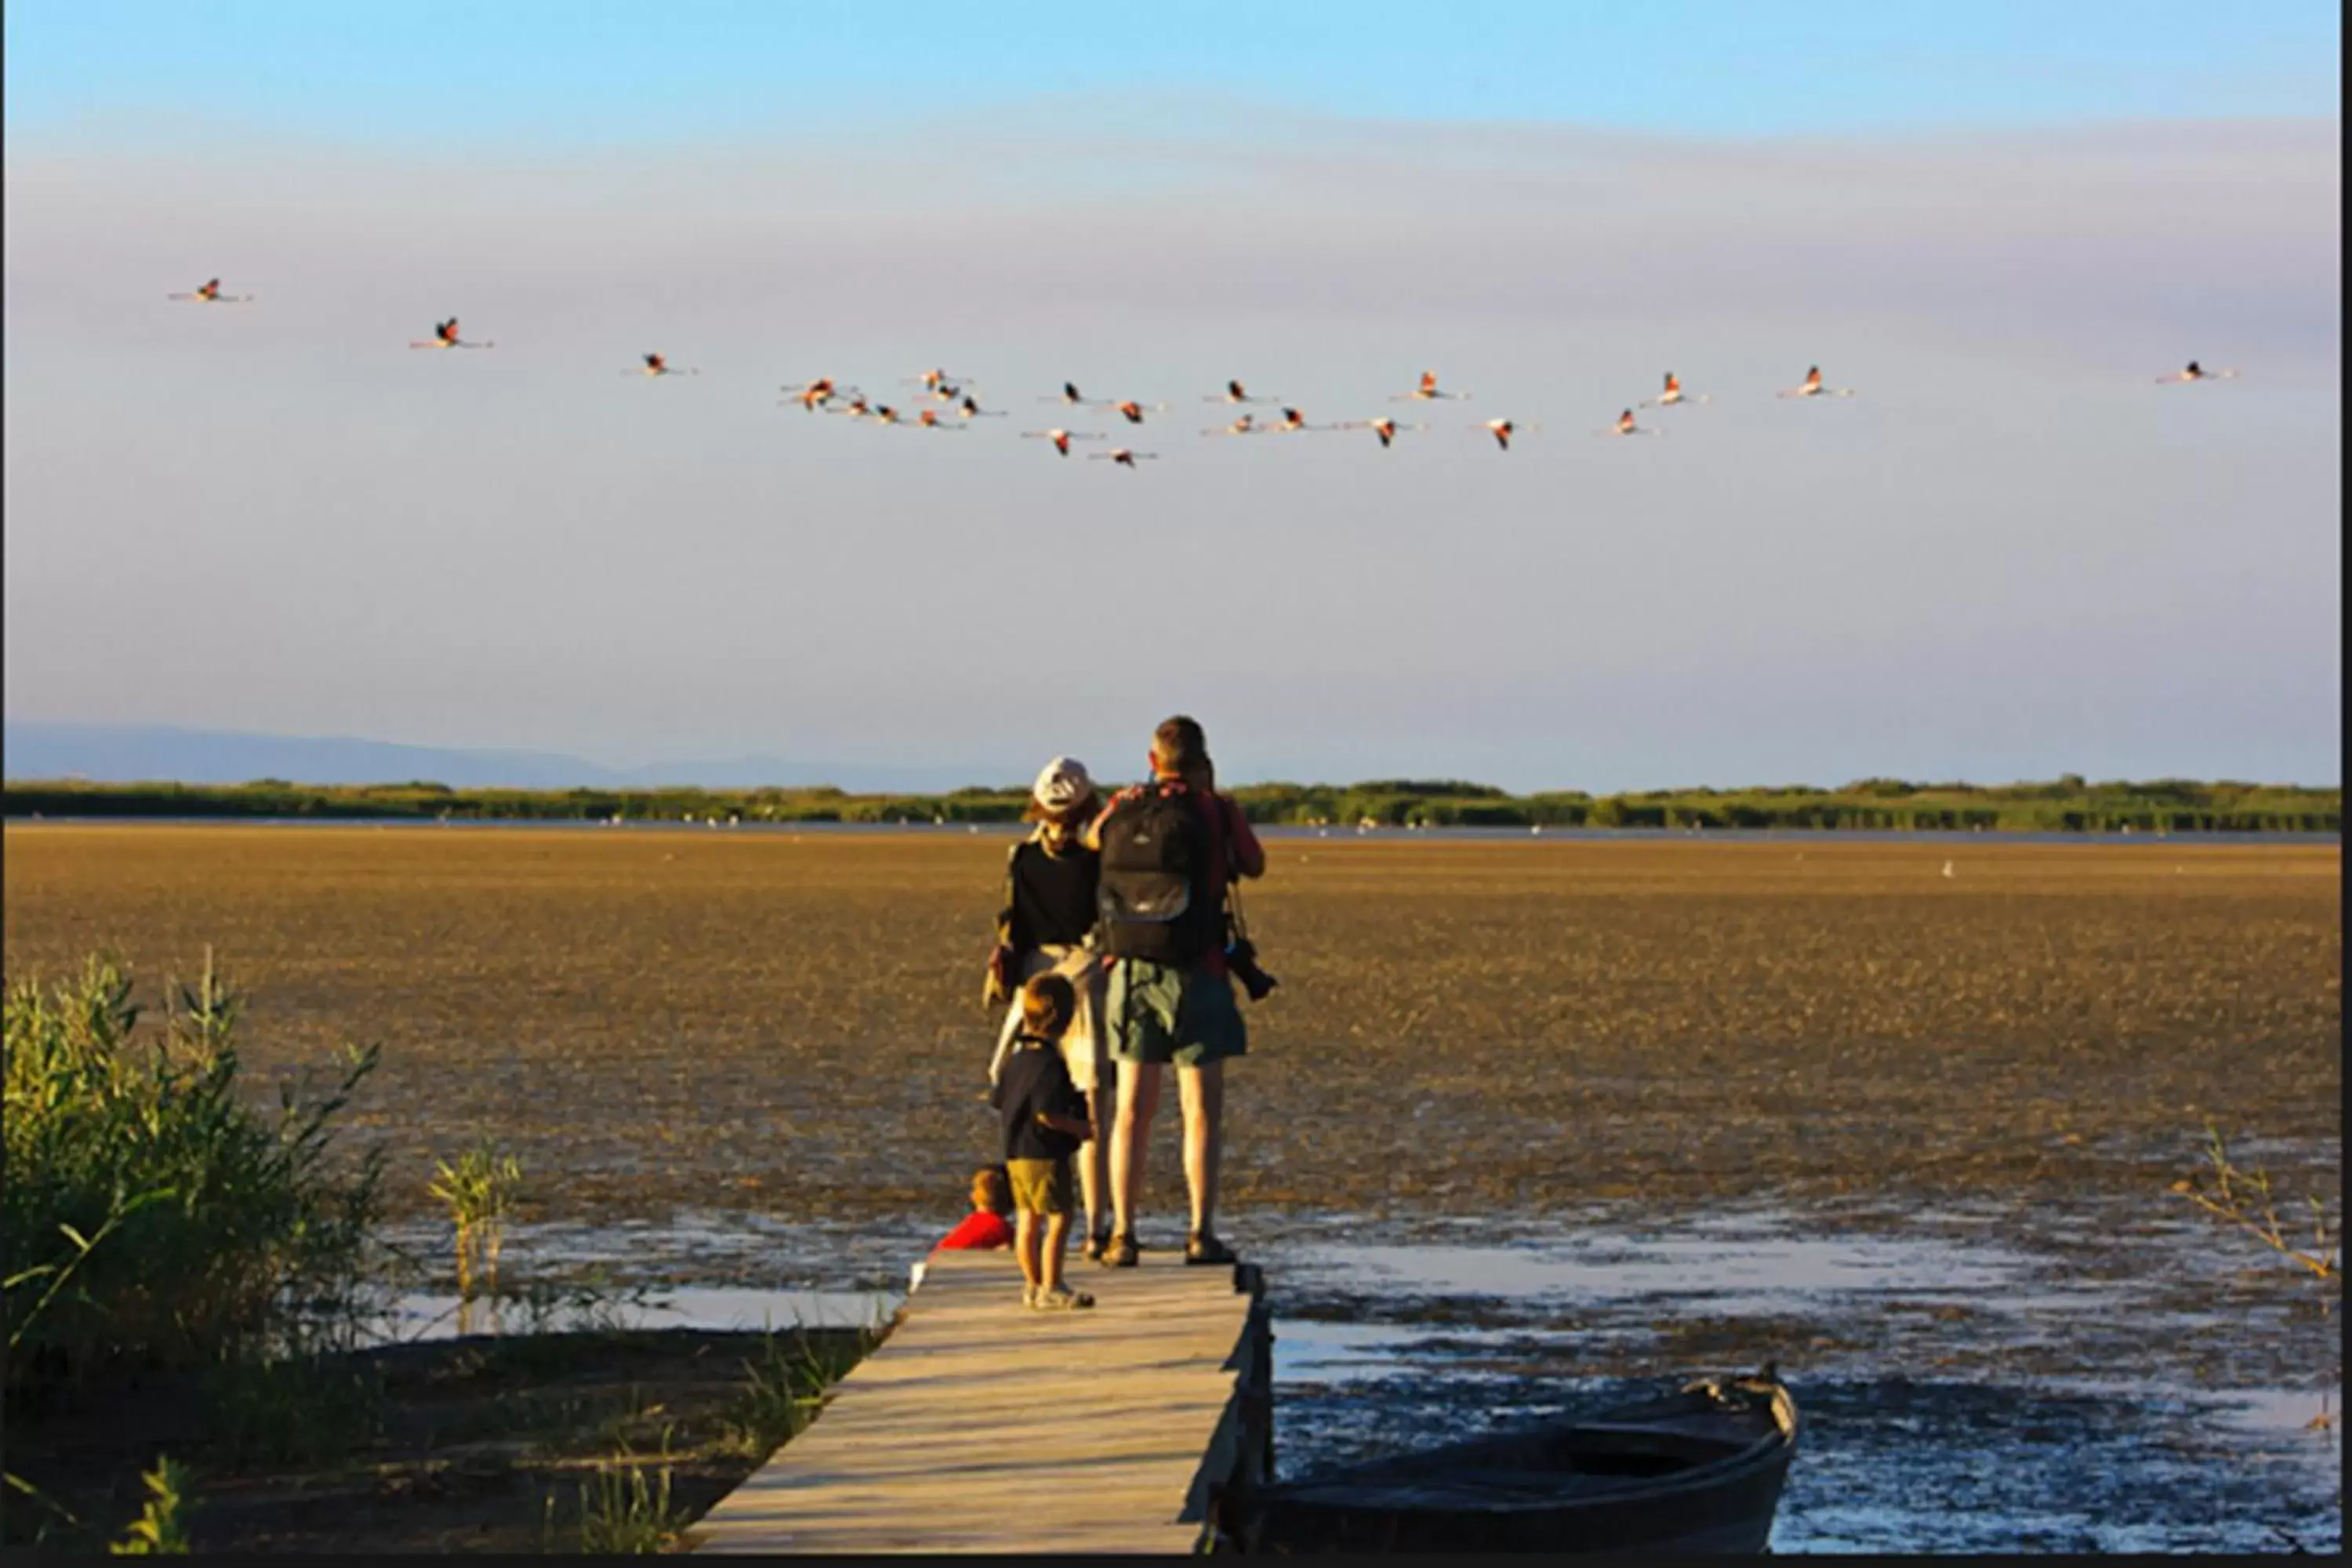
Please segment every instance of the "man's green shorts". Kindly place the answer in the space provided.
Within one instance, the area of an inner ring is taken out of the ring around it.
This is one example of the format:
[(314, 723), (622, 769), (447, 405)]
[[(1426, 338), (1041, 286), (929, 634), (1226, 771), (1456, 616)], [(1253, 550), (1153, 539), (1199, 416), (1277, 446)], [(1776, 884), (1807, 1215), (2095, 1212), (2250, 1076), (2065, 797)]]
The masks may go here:
[(1195, 968), (1171, 966), (1142, 959), (1113, 959), (1100, 1021), (1108, 1034), (1110, 1058), (1119, 1062), (1193, 1067), (1246, 1054), (1247, 1029), (1228, 975)]

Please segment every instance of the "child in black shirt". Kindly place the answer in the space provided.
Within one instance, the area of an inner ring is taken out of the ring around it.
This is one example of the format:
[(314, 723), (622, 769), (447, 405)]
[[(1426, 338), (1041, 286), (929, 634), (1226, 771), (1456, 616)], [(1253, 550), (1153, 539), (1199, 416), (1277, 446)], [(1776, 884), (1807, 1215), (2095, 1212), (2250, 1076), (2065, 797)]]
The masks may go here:
[(1050, 971), (1029, 979), (1021, 991), (1022, 1027), (1007, 1054), (992, 1099), (1003, 1114), (1005, 1159), (1016, 1215), (1015, 1247), (1024, 1279), (1024, 1305), (1041, 1310), (1091, 1308), (1094, 1298), (1063, 1284), (1063, 1268), (1073, 1206), (1071, 1156), (1092, 1133), (1085, 1100), (1073, 1084), (1058, 1046), (1076, 1009), (1075, 989), (1065, 976)]

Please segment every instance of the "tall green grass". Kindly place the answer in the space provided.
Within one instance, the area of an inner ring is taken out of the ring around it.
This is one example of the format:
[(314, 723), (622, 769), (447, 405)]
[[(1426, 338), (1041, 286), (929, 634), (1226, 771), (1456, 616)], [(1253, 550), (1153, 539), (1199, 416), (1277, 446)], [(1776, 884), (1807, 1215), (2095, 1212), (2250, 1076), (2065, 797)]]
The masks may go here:
[(377, 1061), (375, 1050), (349, 1050), (330, 1085), (281, 1082), (273, 1110), (257, 1103), (242, 1080), (235, 1035), (242, 998), (214, 969), (210, 957), (194, 985), (166, 985), (162, 1026), (144, 1027), (131, 973), (111, 955), (90, 956), (79, 974), (52, 984), (33, 974), (7, 982), (5, 1003), (5, 1186), (0, 1186), (0, 1242), (9, 1264), (0, 1306), (8, 1331), (7, 1390), (13, 1397), (125, 1368), (179, 1369), (309, 1352), (348, 1342), (362, 1312), (363, 1252), (377, 1213), (378, 1160), (373, 1152), (347, 1169), (328, 1159), (332, 1124)]

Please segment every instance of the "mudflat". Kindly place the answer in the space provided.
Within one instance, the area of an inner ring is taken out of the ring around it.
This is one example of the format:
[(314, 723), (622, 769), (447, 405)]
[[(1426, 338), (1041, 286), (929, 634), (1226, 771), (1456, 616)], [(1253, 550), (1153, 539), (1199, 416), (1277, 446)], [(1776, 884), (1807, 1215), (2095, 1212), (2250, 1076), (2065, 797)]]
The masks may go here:
[[(1973, 840), (1444, 841), (1341, 834), (1270, 838), (1270, 875), (1247, 891), (1253, 935), (1282, 988), (1248, 1010), (1251, 1053), (1231, 1069), (1228, 1209), (1538, 1217), (1597, 1199), (1716, 1200), (2153, 1194), (2189, 1166), (2207, 1120), (2274, 1150), (2273, 1169), (2315, 1185), (2340, 1167), (2340, 847)], [(111, 945), (132, 963), (151, 1001), (167, 973), (194, 976), (208, 943), (252, 1002), (239, 1037), (249, 1071), (265, 1082), (354, 1040), (384, 1047), (352, 1121), (389, 1146), (393, 1210), (423, 1213), (429, 1162), (485, 1133), (523, 1156), (543, 1211), (593, 1222), (689, 1205), (838, 1219), (951, 1211), (965, 1174), (992, 1150), (994, 1121), (978, 1100), (994, 1025), (978, 1001), (1008, 839), (965, 833), (9, 824), (5, 835), (5, 968), (13, 980)], [(1158, 1131), (1152, 1185), (1179, 1201), (1172, 1114)]]

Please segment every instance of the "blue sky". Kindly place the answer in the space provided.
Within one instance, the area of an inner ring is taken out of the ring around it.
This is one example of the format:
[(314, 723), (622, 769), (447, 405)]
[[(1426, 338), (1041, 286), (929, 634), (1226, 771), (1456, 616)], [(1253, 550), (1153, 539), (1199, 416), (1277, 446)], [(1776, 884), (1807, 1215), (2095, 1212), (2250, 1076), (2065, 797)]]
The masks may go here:
[[(2330, 6), (1433, 6), (994, 7), (249, 5), (6, 7), (4, 688), (9, 715), (574, 752), (615, 764), (761, 753), (1021, 779), (1059, 752), (1116, 776), (1158, 717), (1190, 710), (1208, 725), (1229, 779), (1466, 775), (1519, 788), (2051, 776), (2341, 777), (2341, 175), (2338, 22)], [(1236, 375), (1328, 422), (1400, 411), (1388, 398), (1429, 367), (1475, 394), (1383, 452), (1362, 432), (1205, 441), (1203, 394)], [(946, 437), (779, 408), (782, 384), (825, 374), (906, 401), (904, 376), (944, 363), (1013, 416)], [(1161, 457), (1133, 474), (1021, 441), (1062, 381), (1173, 405), (1132, 439)], [(1652, 414), (1665, 439), (1590, 438), (1672, 369), (1712, 404)], [(1174, 615), (1138, 607), (1172, 539), (1197, 567)], [(1861, 395), (1830, 404), (1775, 399), (1811, 363)], [(493, 353), (410, 353), (449, 313)], [(257, 302), (222, 310), (165, 300), (215, 274)], [(2218, 385), (2156, 385), (2188, 358), (2245, 372)], [(703, 374), (658, 383), (620, 374), (652, 349)], [(1495, 416), (1528, 426), (1507, 456), (1475, 428)]]
[(9, 133), (52, 132), (121, 116), (185, 116), (372, 141), (429, 145), (483, 136), (555, 143), (625, 143), (793, 132), (809, 137), (1062, 94), (1215, 93), (1346, 117), (1540, 121), (1709, 135), (2078, 122), (2097, 120), (2334, 113), (2340, 100), (2340, 19), (2334, 5), (2082, 0), (2059, 5), (1828, 0), (1804, 4), (1562, 4), (1556, 0), (1486, 0), (1474, 8), (1417, 0), (1350, 0), (1350, 4), (952, 5), (613, 4), (608, 0), (412, 1), (396, 6), (221, 0), (192, 5), (110, 0), (21, 0), (6, 7), (5, 124)]

